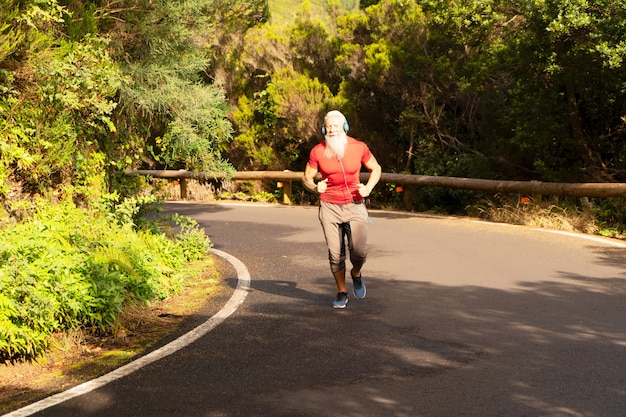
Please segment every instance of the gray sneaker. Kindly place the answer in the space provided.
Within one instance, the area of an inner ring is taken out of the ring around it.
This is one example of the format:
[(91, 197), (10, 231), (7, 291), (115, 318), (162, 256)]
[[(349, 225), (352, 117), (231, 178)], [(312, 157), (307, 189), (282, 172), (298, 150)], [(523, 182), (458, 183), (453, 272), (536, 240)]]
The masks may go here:
[(338, 292), (336, 298), (332, 303), (332, 307), (336, 309), (344, 309), (346, 306), (348, 302), (348, 294), (344, 292)]
[(366, 287), (364, 282), (363, 281), (362, 276), (358, 276), (360, 277), (353, 277), (353, 292), (356, 298), (361, 299), (365, 298), (366, 292)]

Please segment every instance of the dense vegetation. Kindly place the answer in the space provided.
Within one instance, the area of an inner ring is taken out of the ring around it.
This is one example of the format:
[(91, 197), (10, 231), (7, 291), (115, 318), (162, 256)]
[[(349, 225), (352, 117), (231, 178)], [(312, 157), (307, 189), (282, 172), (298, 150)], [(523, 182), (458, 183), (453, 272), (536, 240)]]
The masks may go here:
[[(402, 1), (396, 0), (340, 0), (301, 2), (198, 0), (182, 2), (146, 1), (2, 0), (0, 47), (1, 110), (3, 142), (0, 163), (0, 197), (6, 216), (20, 215), (14, 203), (51, 189), (90, 201), (104, 191), (130, 195), (137, 190), (118, 174), (127, 167), (163, 167), (201, 170), (254, 169), (302, 169), (309, 148), (320, 139), (319, 128), (322, 115), (331, 107), (341, 108), (348, 116), (353, 134), (369, 143), (388, 172), (549, 181), (625, 181), (626, 73), (623, 60), (626, 50), (626, 9), (624, 1), (586, 0), (451, 1), (447, 0)], [(270, 19), (270, 4), (277, 15)]]
[[(131, 276), (123, 276), (122, 262), (100, 262), (103, 250), (120, 249), (117, 227), (128, 228), (137, 236), (124, 250), (125, 258), (140, 251), (160, 260), (164, 235), (150, 223), (112, 221), (148, 199), (144, 180), (123, 176), (125, 168), (145, 167), (217, 171), (262, 169), (302, 171), (309, 149), (321, 138), (319, 129), (324, 112), (339, 107), (349, 118), (352, 134), (368, 143), (387, 172), (520, 180), (626, 182), (626, 68), (626, 2), (610, 0), (330, 0), (326, 1), (210, 0), (167, 1), (163, 0), (0, 0), (0, 228), (0, 318), (2, 359), (35, 352), (44, 338), (40, 330), (62, 328), (71, 316), (82, 326), (97, 329), (112, 322), (58, 294), (39, 292), (39, 288), (59, 288), (69, 280), (102, 295), (102, 276), (111, 277), (124, 294), (163, 294), (163, 290), (128, 283), (166, 267), (133, 265)], [(421, 190), (413, 194), (414, 209), (462, 212), (484, 196), (450, 190)], [(620, 201), (584, 201), (604, 222), (626, 223)], [(375, 203), (392, 204), (398, 198), (391, 188), (380, 187), (372, 197)], [(94, 231), (72, 228), (86, 215)], [(23, 335), (27, 324), (33, 332), (24, 344), (8, 333)], [(19, 304), (41, 306), (42, 314), (16, 309)], [(118, 307), (116, 300), (93, 302)], [(31, 303), (30, 293), (45, 301)], [(54, 310), (65, 303), (68, 311)], [(55, 210), (65, 213), (60, 222)]]
[(213, 2), (182, 3), (161, 1), (93, 2), (45, 0), (20, 1), (0, 0), (0, 272), (0, 362), (36, 357), (45, 349), (50, 333), (74, 328), (101, 333), (115, 330), (118, 314), (125, 305), (159, 299), (180, 288), (185, 278), (185, 263), (207, 254), (209, 239), (188, 220), (176, 218), (182, 233), (169, 239), (156, 223), (140, 221), (142, 212), (156, 199), (145, 194), (145, 182), (120, 175), (123, 169), (139, 164), (158, 163), (201, 170), (224, 169), (227, 165), (219, 155), (219, 148), (233, 134), (223, 91), (206, 80), (205, 68), (209, 53), (208, 46), (225, 30), (237, 30), (262, 19), (264, 10), (234, 1), (214, 7)]
[(48, 346), (49, 337), (55, 332), (80, 328), (95, 333), (106, 334), (115, 329), (124, 306), (163, 299), (183, 288), (185, 278), (191, 276), (186, 263), (203, 258), (210, 247), (209, 240), (195, 222), (181, 217), (172, 217), (172, 222), (180, 225), (180, 231), (171, 238), (161, 231), (151, 230), (156, 224), (143, 221), (138, 217), (140, 210), (139, 201), (131, 199), (116, 207), (86, 210), (77, 208), (70, 199), (57, 204), (40, 202), (37, 213), (27, 221), (5, 227), (0, 234), (0, 363), (36, 357)]
[[(295, 169), (303, 167), (307, 151), (319, 138), (320, 115), (329, 107), (341, 107), (348, 115), (354, 135), (370, 143), (386, 171), (482, 178), (557, 181), (624, 181), (624, 129), (626, 73), (623, 61), (626, 50), (625, 2), (560, 0), (542, 1), (400, 1), (382, 0), (358, 13), (345, 13), (338, 9), (332, 9), (333, 23), (329, 28), (303, 7), (288, 27), (263, 26), (249, 30), (231, 64), (228, 95), (234, 102), (237, 133), (231, 145), (230, 160), (239, 169)], [(469, 203), (460, 193), (437, 191), (430, 204), (464, 207)]]

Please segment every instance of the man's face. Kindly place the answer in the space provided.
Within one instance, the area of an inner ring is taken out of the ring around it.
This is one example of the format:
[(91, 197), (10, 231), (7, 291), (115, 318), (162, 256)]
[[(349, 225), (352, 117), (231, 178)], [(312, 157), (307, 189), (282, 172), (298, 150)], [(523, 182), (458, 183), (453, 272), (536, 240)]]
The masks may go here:
[(331, 116), (326, 119), (325, 124), (326, 133), (325, 136), (325, 140), (327, 147), (324, 155), (329, 158), (337, 156), (343, 158), (345, 151), (347, 140), (347, 136), (344, 130), (344, 119), (340, 116)]
[(333, 137), (344, 134), (344, 121), (342, 117), (338, 116), (332, 116), (327, 118), (325, 122), (326, 136), (329, 137)]

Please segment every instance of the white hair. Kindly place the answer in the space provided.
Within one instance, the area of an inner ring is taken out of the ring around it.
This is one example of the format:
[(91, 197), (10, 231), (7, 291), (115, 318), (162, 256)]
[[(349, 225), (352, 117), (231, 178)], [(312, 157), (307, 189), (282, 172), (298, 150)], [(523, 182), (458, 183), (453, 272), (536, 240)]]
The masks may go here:
[(325, 124), (327, 119), (331, 117), (340, 117), (343, 119), (344, 123), (347, 123), (347, 119), (344, 114), (337, 110), (331, 110), (325, 115), (324, 120), (324, 124)]

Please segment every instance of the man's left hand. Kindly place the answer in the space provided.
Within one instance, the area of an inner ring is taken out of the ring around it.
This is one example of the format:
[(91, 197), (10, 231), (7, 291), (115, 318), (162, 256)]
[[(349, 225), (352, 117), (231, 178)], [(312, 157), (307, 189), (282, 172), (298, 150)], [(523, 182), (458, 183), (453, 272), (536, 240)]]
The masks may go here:
[(361, 196), (361, 197), (365, 198), (369, 196), (371, 192), (371, 191), (367, 186), (363, 184), (359, 184), (358, 187), (358, 191)]

